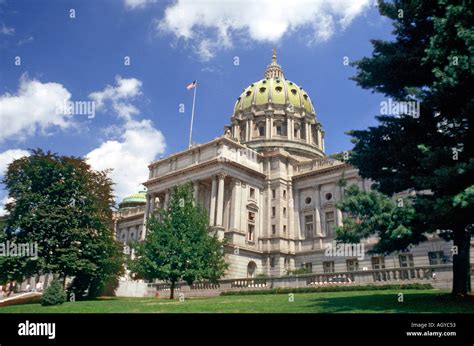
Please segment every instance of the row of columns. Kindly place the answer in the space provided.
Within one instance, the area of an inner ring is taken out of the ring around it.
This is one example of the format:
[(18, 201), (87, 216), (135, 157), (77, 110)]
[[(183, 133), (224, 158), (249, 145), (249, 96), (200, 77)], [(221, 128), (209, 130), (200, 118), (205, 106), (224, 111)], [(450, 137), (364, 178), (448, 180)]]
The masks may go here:
[[(317, 142), (313, 143), (313, 139), (312, 126), (314, 126), (305, 120), (302, 125), (304, 126), (305, 136), (305, 141), (309, 144), (315, 144), (322, 147), (322, 134), (320, 130), (317, 130)], [(253, 130), (254, 122), (252, 118), (245, 119), (245, 128), (244, 141), (249, 141), (253, 139)], [(273, 124), (274, 120), (273, 117), (265, 117), (265, 139), (273, 139)], [(290, 141), (294, 139), (294, 133), (295, 123), (293, 118), (287, 118), (287, 137)], [(234, 138), (240, 137), (240, 127), (239, 123), (235, 123), (232, 128)]]

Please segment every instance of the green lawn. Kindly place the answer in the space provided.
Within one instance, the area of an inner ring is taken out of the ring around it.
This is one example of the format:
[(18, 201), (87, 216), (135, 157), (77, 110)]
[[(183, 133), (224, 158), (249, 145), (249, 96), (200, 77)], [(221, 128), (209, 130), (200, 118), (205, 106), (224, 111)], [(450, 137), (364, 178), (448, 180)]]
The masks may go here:
[[(448, 312), (474, 313), (474, 301), (454, 301), (446, 291), (431, 289), (429, 290), (406, 290), (368, 291), (335, 292), (315, 293), (303, 293), (294, 295), (294, 302), (289, 302), (289, 295), (283, 294), (236, 296), (223, 296), (208, 298), (194, 298), (183, 301), (152, 298), (107, 298), (90, 301), (74, 302), (69, 302), (59, 306), (44, 307), (37, 303), (0, 307), (0, 313), (385, 313), (404, 313), (417, 312), (421, 313)], [(398, 292), (404, 292), (404, 303), (398, 302)]]

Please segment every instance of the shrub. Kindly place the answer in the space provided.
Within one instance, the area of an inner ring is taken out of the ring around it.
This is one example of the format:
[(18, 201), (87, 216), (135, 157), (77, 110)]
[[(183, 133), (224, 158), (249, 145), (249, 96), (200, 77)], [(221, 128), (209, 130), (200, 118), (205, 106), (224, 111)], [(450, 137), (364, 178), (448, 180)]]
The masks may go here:
[(400, 284), (378, 285), (341, 286), (327, 286), (311, 287), (289, 288), (285, 287), (263, 290), (233, 291), (223, 292), (219, 295), (225, 296), (234, 295), (249, 295), (272, 294), (304, 293), (330, 292), (349, 291), (381, 290), (402, 289), (412, 289), (416, 290), (433, 289), (432, 285), (430, 284), (410, 283), (412, 284)]
[(66, 294), (63, 288), (61, 283), (58, 279), (54, 279), (51, 283), (45, 290), (42, 296), (41, 303), (43, 306), (54, 305), (58, 305), (64, 303), (66, 300)]

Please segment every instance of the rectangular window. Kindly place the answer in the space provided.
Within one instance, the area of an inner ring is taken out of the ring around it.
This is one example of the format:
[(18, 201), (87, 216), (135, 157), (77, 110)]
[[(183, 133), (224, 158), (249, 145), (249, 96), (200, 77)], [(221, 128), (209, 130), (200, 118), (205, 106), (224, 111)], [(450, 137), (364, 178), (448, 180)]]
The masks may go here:
[(272, 199), (275, 199), (276, 197), (276, 190), (274, 189), (272, 189)]
[(254, 234), (255, 226), (252, 224), (248, 224), (248, 228), (247, 239), (248, 241), (253, 242), (254, 240)]
[(347, 260), (346, 261), (347, 271), (358, 271), (359, 269), (359, 263), (357, 259), (349, 259)]
[(279, 136), (283, 135), (282, 134), (282, 127), (280, 126), (276, 126), (276, 134)]
[(283, 199), (286, 199), (286, 190), (283, 190)]
[(251, 199), (255, 199), (255, 190), (254, 188), (250, 188), (250, 197)]
[(270, 266), (272, 269), (275, 265), (275, 260), (272, 256), (270, 259)]
[(265, 137), (265, 129), (262, 125), (260, 128), (259, 126), (259, 136), (263, 137), (264, 135)]
[(433, 252), (428, 252), (429, 261), (430, 265), (438, 265), (446, 263), (444, 253), (443, 251), (435, 251)]
[(276, 208), (274, 207), (272, 207), (272, 217), (275, 217), (276, 215)]
[(272, 234), (276, 234), (276, 226), (274, 225), (272, 225)]
[(283, 207), (283, 217), (286, 217), (286, 207)]
[(255, 213), (253, 212), (249, 212), (248, 214), (248, 218), (250, 222), (255, 222)]
[(305, 234), (307, 239), (313, 238), (313, 232), (314, 228), (313, 221), (313, 215), (305, 215), (305, 219), (304, 217), (305, 223)]
[(378, 256), (376, 257), (372, 257), (371, 261), (373, 270), (384, 269), (385, 267), (384, 257), (382, 256)]
[[(413, 254), (400, 254), (399, 257), (399, 263), (401, 268), (412, 267), (414, 266), (413, 258)], [(414, 278), (415, 274), (414, 270), (404, 270), (402, 271), (401, 272), (401, 279), (407, 279)]]
[(334, 273), (334, 261), (324, 261), (323, 264), (323, 269), (324, 273)]
[(304, 266), (307, 270), (308, 273), (312, 273), (312, 263), (305, 263), (305, 266)]
[(283, 225), (283, 232), (286, 233), (286, 225)]
[(325, 215), (325, 229), (326, 235), (332, 235), (334, 226), (334, 211), (330, 211), (332, 212), (326, 212)]

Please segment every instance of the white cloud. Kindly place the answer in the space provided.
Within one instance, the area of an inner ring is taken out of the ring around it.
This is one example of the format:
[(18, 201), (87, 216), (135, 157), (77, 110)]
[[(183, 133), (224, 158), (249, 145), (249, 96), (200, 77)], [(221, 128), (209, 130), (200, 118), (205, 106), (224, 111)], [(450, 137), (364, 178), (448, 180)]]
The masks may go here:
[(148, 5), (157, 1), (155, 0), (124, 0), (124, 4), (126, 8), (130, 10), (146, 8), (145, 7)]
[(103, 143), (97, 148), (86, 155), (88, 161), (95, 170), (102, 170), (113, 167), (111, 177), (115, 185), (115, 194), (121, 199), (129, 194), (138, 192), (142, 183), (148, 179), (148, 164), (155, 159), (157, 155), (163, 153), (166, 146), (163, 134), (158, 130), (154, 128), (153, 124), (149, 119), (139, 121), (131, 120), (126, 122), (124, 126), (124, 131), (121, 135), (119, 140), (110, 140)]
[(115, 139), (105, 141), (97, 148), (87, 154), (86, 158), (94, 169), (101, 170), (112, 168), (111, 178), (115, 184), (115, 193), (120, 201), (124, 197), (141, 189), (141, 184), (148, 179), (148, 166), (151, 161), (155, 160), (157, 156), (165, 151), (166, 146), (163, 134), (155, 128), (152, 121), (147, 118), (139, 121), (132, 118), (140, 113), (139, 109), (130, 103), (135, 97), (142, 94), (141, 90), (142, 82), (136, 78), (124, 79), (117, 75), (116, 80), (116, 86), (108, 86), (101, 91), (90, 93), (90, 97), (97, 102), (97, 109), (103, 109), (106, 103), (110, 103), (117, 116), (124, 122), (120, 125), (114, 124), (105, 129), (104, 134), (113, 135)]
[(290, 35), (300, 29), (308, 28), (311, 33), (308, 38), (309, 43), (315, 43), (325, 41), (331, 38), (337, 30), (344, 30), (359, 15), (370, 6), (370, 0), (291, 0), (254, 0), (228, 1), (179, 0), (165, 9), (164, 17), (157, 21), (157, 28), (160, 32), (171, 33), (177, 38), (192, 42), (193, 48), (203, 60), (211, 60), (218, 50), (232, 47), (233, 41), (240, 38), (249, 39), (260, 42), (277, 42), (286, 35)]
[(123, 79), (119, 74), (116, 78), (116, 86), (107, 85), (103, 90), (91, 93), (89, 97), (96, 102), (96, 110), (103, 109), (106, 105), (107, 101), (111, 103), (112, 107), (120, 117), (129, 120), (134, 115), (138, 114), (139, 110), (134, 106), (128, 102), (141, 94), (140, 88), (141, 90), (142, 82), (136, 78)]
[(15, 29), (12, 27), (8, 27), (4, 24), (2, 24), (2, 26), (0, 28), (0, 34), (7, 35), (13, 35), (15, 33)]
[(15, 160), (24, 156), (28, 156), (31, 154), (27, 151), (22, 149), (10, 149), (0, 153), (0, 177), (4, 175), (9, 164)]
[[(30, 154), (28, 151), (20, 149), (10, 149), (0, 153), (0, 177), (4, 176), (6, 172), (8, 165), (15, 160), (24, 156), (29, 156)], [(5, 208), (5, 205), (13, 200), (6, 195), (1, 197), (0, 198), (0, 216), (4, 216), (7, 212)], [(0, 196), (2, 195), (2, 191), (0, 191)]]
[(4, 196), (4, 197), (0, 199), (0, 217), (6, 215), (7, 213), (6, 207), (5, 209), (7, 203), (9, 203), (13, 201), (13, 198), (9, 198), (8, 196)]
[(56, 126), (65, 129), (73, 125), (71, 114), (57, 112), (57, 105), (70, 101), (71, 95), (68, 91), (62, 84), (53, 82), (43, 83), (34, 79), (31, 81), (25, 73), (20, 79), (19, 89), (16, 94), (6, 93), (0, 96), (0, 142), (4, 140), (13, 138), (22, 140), (35, 134), (37, 130), (45, 131), (52, 126)]

